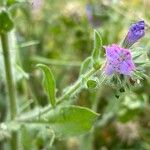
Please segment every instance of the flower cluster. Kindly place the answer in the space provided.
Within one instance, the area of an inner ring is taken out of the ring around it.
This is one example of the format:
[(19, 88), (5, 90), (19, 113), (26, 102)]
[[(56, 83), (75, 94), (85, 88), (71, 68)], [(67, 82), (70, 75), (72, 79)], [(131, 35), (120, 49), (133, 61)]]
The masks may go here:
[(103, 69), (103, 73), (105, 84), (106, 84), (112, 87), (116, 90), (115, 93), (115, 97), (118, 98), (125, 92), (132, 89), (130, 88), (132, 87), (140, 86), (140, 81), (145, 78), (149, 78), (148, 77), (145, 73), (145, 67), (146, 67), (150, 66), (150, 63), (148, 58), (144, 50), (140, 48), (129, 48), (137, 41), (144, 36), (145, 32), (145, 25), (144, 21), (139, 21), (131, 26), (123, 43), (121, 46), (114, 44), (107, 46), (103, 47), (105, 48), (106, 56), (106, 62)]
[(106, 57), (107, 61), (105, 67), (105, 74), (107, 75), (111, 75), (115, 73), (119, 74), (128, 75), (130, 76), (135, 69), (136, 68), (131, 55), (131, 52), (128, 48), (130, 47), (142, 37), (144, 36), (145, 32), (145, 25), (144, 21), (139, 21), (131, 26), (128, 32), (127, 36), (126, 36), (124, 41), (122, 47), (121, 47), (116, 44), (112, 44), (112, 46), (106, 46), (105, 49), (106, 53)]
[(135, 66), (132, 60), (131, 54), (129, 50), (127, 49), (122, 48), (115, 44), (111, 45), (113, 46), (109, 46), (105, 47), (106, 51), (107, 64), (106, 65), (105, 71), (107, 75), (112, 75), (110, 74), (117, 73), (127, 75), (131, 75), (132, 72), (135, 68)]

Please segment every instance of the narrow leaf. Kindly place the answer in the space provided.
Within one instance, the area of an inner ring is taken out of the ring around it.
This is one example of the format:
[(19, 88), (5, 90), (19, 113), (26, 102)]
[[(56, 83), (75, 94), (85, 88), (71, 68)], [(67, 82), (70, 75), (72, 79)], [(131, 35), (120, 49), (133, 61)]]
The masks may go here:
[(87, 57), (89, 58), (86, 58), (83, 62), (81, 66), (80, 73), (79, 75), (81, 75), (87, 72), (90, 67), (91, 63), (91, 57)]
[(53, 75), (51, 71), (48, 66), (47, 66), (43, 64), (38, 64), (37, 66), (41, 68), (44, 74), (43, 84), (46, 91), (48, 95), (49, 100), (52, 106), (54, 107), (56, 102), (55, 99), (55, 88), (56, 90), (55, 80)]
[(93, 64), (95, 68), (96, 66), (96, 70), (100, 65), (100, 61), (99, 63), (100, 59), (100, 49), (102, 46), (102, 39), (99, 33), (95, 30), (94, 33), (94, 48), (92, 54)]
[(95, 30), (94, 31), (94, 49), (98, 49), (102, 47), (102, 39), (99, 33)]

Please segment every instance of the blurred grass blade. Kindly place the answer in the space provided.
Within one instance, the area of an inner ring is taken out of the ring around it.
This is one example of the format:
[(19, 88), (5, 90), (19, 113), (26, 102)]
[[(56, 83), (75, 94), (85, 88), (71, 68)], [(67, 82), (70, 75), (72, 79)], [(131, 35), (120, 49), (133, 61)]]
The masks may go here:
[(23, 79), (23, 78), (28, 80), (29, 78), (29, 74), (24, 71), (23, 68), (22, 68), (18, 65), (16, 63), (15, 68), (16, 66), (16, 70), (18, 74), (18, 79)]
[(22, 48), (31, 46), (39, 44), (39, 41), (27, 41), (29, 42), (25, 42), (18, 45), (19, 48)]
[(63, 66), (68, 67), (80, 67), (81, 66), (81, 62), (77, 61), (73, 61), (69, 60), (71, 61), (67, 60), (69, 61), (64, 60), (60, 60), (47, 58), (39, 56), (33, 56), (35, 57), (31, 57), (31, 61), (34, 63), (43, 63), (49, 65)]
[(37, 67), (41, 68), (44, 74), (43, 84), (46, 91), (48, 95), (49, 101), (54, 108), (56, 102), (55, 99), (55, 92), (56, 86), (54, 77), (51, 71), (48, 66), (47, 66), (43, 64), (38, 64)]

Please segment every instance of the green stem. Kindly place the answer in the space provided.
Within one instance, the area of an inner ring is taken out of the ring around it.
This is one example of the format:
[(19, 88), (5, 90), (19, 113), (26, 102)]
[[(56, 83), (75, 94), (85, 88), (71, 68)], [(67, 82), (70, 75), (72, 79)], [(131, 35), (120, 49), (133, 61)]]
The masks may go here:
[(3, 52), (4, 60), (5, 69), (6, 77), (6, 81), (8, 93), (9, 100), (10, 114), (11, 120), (12, 120), (16, 117), (17, 111), (16, 103), (15, 88), (12, 75), (11, 65), (10, 58), (9, 49), (8, 42), (8, 38), (7, 34), (1, 34), (1, 40)]
[[(16, 98), (15, 93), (15, 88), (13, 80), (12, 72), (11, 68), (11, 64), (9, 50), (8, 35), (6, 33), (2, 33), (4, 34), (1, 34), (1, 40), (3, 52), (4, 62), (5, 67), (6, 79), (6, 84), (8, 93), (9, 103), (10, 119), (13, 120), (15, 119), (17, 112)], [(12, 150), (17, 150), (17, 137), (16, 133), (12, 133), (12, 135), (11, 146)]]
[[(62, 95), (64, 96), (61, 96), (61, 97), (57, 99), (57, 101), (56, 105), (62, 104), (61, 103), (65, 100), (66, 100), (70, 97), (74, 95), (81, 87), (81, 83), (83, 82), (82, 79), (77, 80), (72, 86), (71, 86), (67, 92)], [(25, 117), (22, 117), (16, 119), (22, 121), (28, 120), (31, 120), (35, 118), (45, 114), (49, 111), (51, 110), (51, 106), (49, 105), (41, 109), (40, 110), (40, 111), (36, 113), (33, 113), (33, 115), (27, 116), (25, 114)], [(97, 70), (93, 68), (89, 71), (84, 75), (83, 76), (84, 79), (86, 80), (92, 76), (98, 71), (101, 69)], [(30, 114), (32, 114), (31, 112)]]
[[(61, 103), (62, 101), (66, 99), (72, 95), (73, 95), (74, 92), (75, 94), (78, 89), (79, 91), (82, 81), (82, 79), (81, 79), (77, 81), (65, 94), (62, 94), (64, 95), (59, 98), (58, 99), (57, 104)], [(88, 74), (86, 74), (82, 77), (86, 80), (98, 71), (93, 68), (88, 72), (86, 73)]]

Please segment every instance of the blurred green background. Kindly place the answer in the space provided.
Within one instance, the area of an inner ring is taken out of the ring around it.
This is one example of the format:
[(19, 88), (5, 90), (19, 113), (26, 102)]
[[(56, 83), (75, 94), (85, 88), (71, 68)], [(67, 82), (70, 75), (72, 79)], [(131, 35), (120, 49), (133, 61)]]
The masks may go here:
[[(100, 32), (103, 39), (103, 44), (108, 45), (114, 43), (121, 43), (125, 36), (131, 24), (138, 20), (145, 20), (147, 27), (146, 35), (137, 45), (141, 47), (150, 54), (149, 30), (150, 18), (150, 11), (149, 13), (150, 4), (150, 0), (64, 0), (38, 0), (34, 1), (24, 2), (14, 5), (11, 9), (14, 18), (15, 28), (10, 34), (10, 44), (12, 62), (14, 62), (14, 67), (13, 69), (18, 92), (19, 105), (23, 106), (28, 99), (31, 108), (38, 106), (44, 106), (48, 103), (46, 95), (43, 90), (41, 82), (42, 76), (40, 71), (35, 67), (37, 63), (43, 63), (50, 66), (55, 76), (58, 91), (57, 93), (58, 97), (62, 93), (64, 88), (73, 83), (78, 78), (80, 66), (83, 60), (91, 54), (93, 46), (93, 31), (95, 28)], [(45, 150), (49, 149), (56, 150), (150, 150), (150, 80), (145, 80), (141, 81), (141, 86), (126, 94), (120, 99), (115, 98), (115, 91), (108, 85), (103, 85), (95, 90), (82, 90), (76, 98), (73, 104), (75, 104), (91, 108), (101, 114), (96, 126), (90, 133), (77, 137), (72, 137), (65, 139), (55, 139), (52, 148), (49, 148), (49, 142), (51, 137), (44, 131), (37, 133), (27, 133), (23, 141), (19, 141), (24, 144), (23, 150)], [(0, 120), (3, 121), (6, 113), (6, 102), (2, 100), (6, 97), (6, 92), (4, 89), (4, 71), (3, 67), (2, 56), (0, 56)], [(93, 22), (90, 21), (87, 14), (87, 5), (91, 7), (93, 11), (92, 14)], [(104, 58), (104, 49), (101, 53), (101, 57)], [(150, 68), (146, 70), (148, 75), (150, 75)], [(0, 144), (5, 143), (3, 140)], [(16, 61), (18, 65), (15, 64)]]

